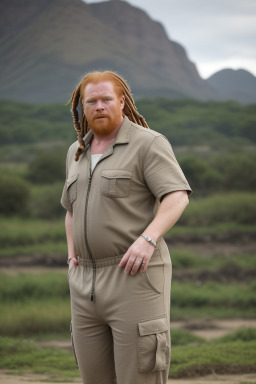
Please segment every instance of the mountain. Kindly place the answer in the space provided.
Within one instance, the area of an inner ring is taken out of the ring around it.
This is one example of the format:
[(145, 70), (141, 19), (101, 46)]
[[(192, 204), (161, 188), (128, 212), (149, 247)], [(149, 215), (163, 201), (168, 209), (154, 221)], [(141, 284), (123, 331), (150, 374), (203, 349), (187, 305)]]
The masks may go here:
[(86, 72), (99, 69), (100, 70), (108, 69), (116, 71), (127, 79), (136, 97), (146, 97), (163, 96), (180, 98), (189, 97), (202, 100), (219, 98), (217, 93), (205, 80), (201, 79), (194, 64), (190, 62), (183, 47), (168, 38), (164, 29), (161, 24), (152, 20), (144, 11), (131, 5), (125, 1), (115, 0), (93, 4), (87, 4), (80, 0), (3, 0), (0, 5), (0, 50), (1, 60), (0, 64), (1, 82), (0, 98), (26, 101), (31, 102), (67, 102), (74, 88)]
[(223, 100), (234, 100), (239, 102), (243, 104), (254, 103), (256, 102), (256, 77), (249, 72), (243, 69), (236, 70), (230, 69), (224, 69), (217, 72), (207, 79), (207, 81), (211, 87), (213, 87), (221, 96)]

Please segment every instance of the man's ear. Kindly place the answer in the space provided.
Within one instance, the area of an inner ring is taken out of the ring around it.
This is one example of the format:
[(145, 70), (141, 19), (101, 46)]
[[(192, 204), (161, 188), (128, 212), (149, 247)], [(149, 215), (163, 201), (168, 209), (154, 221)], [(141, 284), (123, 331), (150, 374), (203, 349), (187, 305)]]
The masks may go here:
[(125, 97), (126, 96), (122, 95), (120, 101), (122, 109), (124, 109), (125, 103)]

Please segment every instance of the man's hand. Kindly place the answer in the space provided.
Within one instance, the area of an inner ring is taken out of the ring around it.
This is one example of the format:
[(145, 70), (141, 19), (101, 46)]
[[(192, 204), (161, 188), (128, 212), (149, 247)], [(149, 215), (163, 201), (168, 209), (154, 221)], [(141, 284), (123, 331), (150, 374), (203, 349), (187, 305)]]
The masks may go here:
[(69, 269), (68, 267), (69, 271), (73, 266), (77, 266), (78, 264), (78, 260), (75, 258), (73, 257), (69, 259)]
[(148, 242), (141, 236), (132, 244), (124, 255), (119, 264), (121, 268), (125, 267), (124, 272), (128, 274), (135, 275), (139, 269), (141, 273), (145, 272), (149, 261), (155, 249), (154, 245)]

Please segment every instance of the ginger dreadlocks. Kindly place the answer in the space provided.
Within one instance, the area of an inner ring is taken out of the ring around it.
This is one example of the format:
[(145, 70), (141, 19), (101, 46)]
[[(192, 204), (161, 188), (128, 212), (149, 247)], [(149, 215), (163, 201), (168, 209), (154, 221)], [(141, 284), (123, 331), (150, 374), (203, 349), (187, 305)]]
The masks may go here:
[(75, 155), (75, 161), (78, 161), (79, 157), (84, 151), (85, 147), (84, 143), (83, 138), (90, 128), (88, 125), (88, 123), (82, 107), (82, 116), (79, 117), (79, 115), (77, 108), (80, 102), (82, 106), (84, 91), (85, 87), (90, 83), (97, 83), (103, 81), (111, 81), (118, 95), (124, 95), (125, 99), (124, 114), (133, 122), (146, 128), (149, 128), (143, 116), (138, 113), (136, 106), (128, 85), (125, 80), (115, 73), (110, 71), (105, 71), (103, 72), (93, 72), (86, 75), (74, 91), (69, 102), (72, 102), (72, 112), (74, 124), (74, 127), (76, 131), (78, 140), (78, 147), (77, 151)]

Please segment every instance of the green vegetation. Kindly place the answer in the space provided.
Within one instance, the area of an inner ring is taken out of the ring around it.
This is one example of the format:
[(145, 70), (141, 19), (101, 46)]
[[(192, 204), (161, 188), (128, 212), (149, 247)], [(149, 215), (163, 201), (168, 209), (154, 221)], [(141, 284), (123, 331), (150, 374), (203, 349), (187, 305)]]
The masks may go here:
[(2, 145), (6, 145), (15, 143), (24, 144), (55, 141), (62, 142), (74, 140), (75, 135), (71, 128), (72, 128), (72, 114), (69, 112), (70, 108), (63, 105), (53, 104), (32, 104), (6, 101), (2, 100), (0, 103), (0, 127), (0, 141)]
[(171, 100), (158, 98), (160, 99), (143, 99), (136, 102), (138, 109), (143, 116), (145, 116), (151, 128), (163, 132), (174, 146), (197, 145), (209, 145), (214, 149), (225, 148), (240, 145), (246, 145), (255, 143), (256, 139), (255, 129), (256, 117), (256, 105), (252, 105), (242, 106), (235, 102), (201, 102), (193, 100)]
[(35, 373), (45, 373), (48, 375), (54, 375), (60, 377), (79, 377), (79, 372), (75, 363), (74, 358), (70, 352), (61, 350), (56, 348), (47, 349), (39, 348), (32, 342), (9, 338), (0, 337), (0, 353), (1, 357), (0, 362), (0, 367), (6, 369), (13, 371), (17, 370), (20, 371), (31, 371)]
[(245, 284), (226, 284), (213, 282), (199, 283), (187, 283), (173, 282), (172, 287), (172, 309), (171, 318), (173, 319), (205, 317), (221, 318), (228, 317), (256, 317), (256, 283), (252, 282)]
[[(256, 120), (256, 105), (240, 105), (235, 102), (202, 102), (191, 100), (159, 99), (145, 99), (137, 100), (136, 104), (140, 113), (145, 116), (151, 128), (165, 134), (174, 146), (183, 145), (210, 145), (215, 148), (224, 148), (236, 145), (242, 145), (254, 144), (256, 140), (255, 128)], [(16, 142), (22, 144), (59, 141), (71, 142), (76, 138), (72, 128), (72, 118), (69, 106), (54, 104), (29, 104), (1, 100), (0, 105), (0, 142), (4, 145), (10, 145)], [(229, 142), (232, 137), (232, 143)]]
[(34, 244), (40, 244), (53, 242), (53, 243), (62, 241), (64, 242), (66, 241), (64, 225), (64, 212), (62, 220), (54, 221), (28, 220), (20, 218), (12, 218), (8, 219), (4, 218), (5, 217), (0, 218), (0, 240), (2, 248), (7, 248), (11, 246), (30, 246)]
[[(68, 328), (70, 321), (70, 315), (69, 292), (66, 268), (62, 273), (50, 272), (38, 274), (23, 274), (13, 275), (0, 274), (0, 303), (1, 307), (0, 330), (0, 335), (5, 336), (25, 336), (59, 332), (65, 332)], [(172, 320), (184, 318), (199, 317), (207, 317), (211, 316), (216, 318), (229, 317), (255, 317), (256, 299), (256, 282), (251, 282), (246, 285), (242, 284), (231, 284), (227, 285), (213, 282), (208, 282), (203, 284), (191, 283), (181, 283), (174, 281), (172, 285), (172, 307), (171, 316)]]
[(189, 377), (210, 374), (214, 371), (216, 373), (221, 373), (256, 372), (256, 360), (255, 356), (256, 340), (245, 342), (240, 341), (230, 342), (221, 342), (217, 343), (213, 342), (208, 342), (207, 344), (198, 346), (180, 346), (173, 349), (171, 360), (170, 377), (180, 377), (184, 376)]
[[(252, 329), (242, 329), (232, 334), (228, 335), (228, 339), (224, 337), (211, 341), (206, 342), (204, 339), (194, 337), (185, 331), (172, 330), (172, 353), (171, 360), (170, 377), (195, 376), (204, 375), (213, 371), (217, 373), (256, 372), (256, 360), (255, 354), (256, 342), (256, 331)], [(0, 367), (10, 370), (11, 372), (20, 371), (31, 371), (35, 373), (45, 373), (51, 377), (60, 378), (74, 378), (80, 376), (72, 353), (55, 348), (47, 349), (38, 347), (33, 341), (0, 337)], [(179, 341), (174, 343), (174, 340)]]
[(246, 225), (255, 223), (256, 213), (256, 195), (248, 192), (230, 192), (232, 193), (219, 194), (195, 200), (191, 199), (190, 204), (184, 212), (179, 222), (181, 224), (192, 226), (196, 225), (209, 226), (218, 223), (233, 223), (244, 224)]
[[(165, 236), (169, 243), (173, 269), (181, 276), (191, 272), (193, 278), (181, 280), (173, 279), (172, 287), (171, 320), (198, 318), (256, 318), (256, 286), (253, 276), (256, 266), (256, 253), (240, 250), (226, 257), (219, 246), (220, 251), (195, 253), (187, 251), (189, 243), (206, 241), (226, 242), (239, 245), (241, 239), (247, 243), (255, 238), (256, 228), (256, 151), (256, 105), (243, 106), (233, 102), (224, 103), (157, 99), (153, 100), (138, 100), (138, 109), (145, 117), (151, 128), (161, 132), (168, 138), (193, 191), (189, 204), (179, 221)], [(65, 177), (65, 158), (68, 147), (76, 138), (69, 107), (58, 105), (32, 105), (21, 103), (0, 101), (0, 219), (1, 265), (19, 257), (30, 256), (31, 261), (44, 258), (46, 263), (58, 260), (56, 264), (64, 262), (67, 250), (64, 223), (65, 210), (59, 204)], [(52, 379), (79, 377), (72, 353), (56, 349), (42, 349), (35, 344), (40, 340), (69, 339), (70, 307), (69, 291), (66, 268), (61, 272), (44, 272), (33, 274), (20, 274), (17, 269), (13, 275), (0, 273), (0, 367), (12, 370), (30, 370), (34, 372), (50, 374)], [(172, 363), (170, 373), (172, 377), (202, 375), (214, 371), (218, 373), (255, 371), (256, 332), (251, 329), (243, 329), (214, 341), (206, 341), (185, 331), (173, 329), (171, 333), (172, 343)], [(228, 273), (232, 275), (233, 271), (240, 271), (243, 278), (222, 283), (210, 276)], [(186, 244), (186, 249), (177, 250), (171, 245), (175, 242)], [(30, 338), (30, 342), (23, 341), (23, 337)]]
[(199, 255), (185, 250), (172, 250), (171, 253), (172, 265), (174, 270), (180, 270), (184, 269), (197, 270), (205, 269), (210, 270), (215, 270), (222, 269), (226, 267), (234, 266), (242, 268), (249, 270), (256, 269), (256, 254), (238, 254), (231, 257), (226, 257), (221, 254), (213, 257), (207, 257), (202, 254)]
[(30, 194), (28, 183), (24, 180), (19, 177), (15, 177), (11, 175), (6, 174), (4, 175), (0, 173), (0, 213), (7, 216), (14, 213), (18, 214), (23, 215), (27, 212)]

